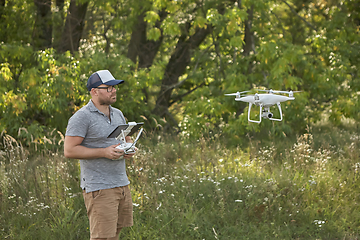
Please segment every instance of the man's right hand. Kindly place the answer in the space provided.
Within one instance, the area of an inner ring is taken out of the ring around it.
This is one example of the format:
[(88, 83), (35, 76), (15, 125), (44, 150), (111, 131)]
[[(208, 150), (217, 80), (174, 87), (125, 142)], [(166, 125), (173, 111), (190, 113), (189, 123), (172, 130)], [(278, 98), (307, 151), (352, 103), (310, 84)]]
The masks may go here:
[(104, 149), (104, 153), (106, 158), (113, 160), (116, 160), (123, 156), (124, 156), (124, 150), (116, 148), (116, 147), (120, 145), (121, 144), (115, 144), (117, 145), (112, 145)]

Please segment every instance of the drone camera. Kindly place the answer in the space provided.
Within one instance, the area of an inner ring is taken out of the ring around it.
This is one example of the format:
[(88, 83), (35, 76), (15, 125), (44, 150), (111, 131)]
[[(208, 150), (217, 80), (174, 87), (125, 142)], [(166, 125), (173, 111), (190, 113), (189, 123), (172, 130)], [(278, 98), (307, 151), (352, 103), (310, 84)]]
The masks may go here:
[(269, 112), (263, 112), (262, 115), (263, 118), (272, 118), (273, 117), (273, 113)]

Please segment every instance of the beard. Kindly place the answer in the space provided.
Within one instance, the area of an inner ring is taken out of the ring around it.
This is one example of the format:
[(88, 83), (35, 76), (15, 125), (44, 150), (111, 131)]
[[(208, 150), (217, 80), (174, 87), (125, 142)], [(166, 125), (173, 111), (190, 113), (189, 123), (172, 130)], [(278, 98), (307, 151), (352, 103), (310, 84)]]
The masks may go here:
[(116, 102), (116, 95), (117, 94), (111, 96), (111, 97), (104, 99), (99, 99), (99, 104), (102, 105), (110, 105)]

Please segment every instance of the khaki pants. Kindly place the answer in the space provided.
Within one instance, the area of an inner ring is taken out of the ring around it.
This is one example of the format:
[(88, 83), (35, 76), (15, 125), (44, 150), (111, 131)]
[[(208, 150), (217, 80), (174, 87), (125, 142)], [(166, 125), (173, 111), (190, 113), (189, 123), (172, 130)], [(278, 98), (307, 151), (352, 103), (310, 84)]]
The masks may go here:
[(108, 189), (104, 189), (92, 192), (86, 193), (84, 189), (83, 194), (84, 199), (90, 226), (90, 232), (91, 238), (108, 238), (115, 237), (117, 231), (124, 227), (128, 227), (133, 225), (133, 208), (131, 194), (129, 186), (125, 186)]

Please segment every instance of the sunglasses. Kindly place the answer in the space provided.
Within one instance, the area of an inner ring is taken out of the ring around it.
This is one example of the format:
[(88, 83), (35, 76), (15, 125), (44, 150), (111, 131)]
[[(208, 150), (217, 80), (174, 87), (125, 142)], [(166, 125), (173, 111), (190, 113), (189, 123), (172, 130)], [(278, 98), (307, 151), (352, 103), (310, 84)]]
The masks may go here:
[(115, 91), (113, 90), (117, 88), (114, 86), (109, 86), (107, 87), (97, 87), (97, 89), (107, 89), (107, 92), (110, 92)]

